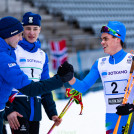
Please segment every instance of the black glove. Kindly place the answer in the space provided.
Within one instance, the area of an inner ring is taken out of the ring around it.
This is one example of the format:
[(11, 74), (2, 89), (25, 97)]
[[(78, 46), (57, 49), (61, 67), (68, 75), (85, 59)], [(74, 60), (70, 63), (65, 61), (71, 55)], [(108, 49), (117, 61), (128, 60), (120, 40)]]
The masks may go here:
[(71, 80), (73, 78), (74, 72), (73, 66), (66, 61), (60, 66), (59, 67), (57, 73), (60, 77), (63, 82), (67, 82)]
[(134, 111), (134, 105), (132, 104), (126, 103), (128, 104), (123, 105), (125, 104), (122, 104), (116, 107), (117, 111), (116, 114), (121, 115), (127, 115)]

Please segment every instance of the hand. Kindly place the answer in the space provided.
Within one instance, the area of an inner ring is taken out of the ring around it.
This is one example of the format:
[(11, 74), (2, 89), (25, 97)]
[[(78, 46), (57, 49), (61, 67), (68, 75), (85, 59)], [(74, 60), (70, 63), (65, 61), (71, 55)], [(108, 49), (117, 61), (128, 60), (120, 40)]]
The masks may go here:
[(15, 111), (11, 113), (7, 116), (7, 117), (9, 124), (12, 129), (17, 130), (20, 126), (19, 122), (17, 118), (17, 116), (22, 117), (24, 116), (20, 114), (19, 113)]
[(60, 66), (59, 67), (57, 73), (61, 78), (61, 79), (63, 82), (67, 82), (71, 80), (73, 78), (74, 72), (73, 66), (66, 61), (67, 62), (65, 62)]
[(132, 104), (126, 103), (128, 104), (122, 104), (116, 107), (117, 111), (116, 113), (119, 115), (127, 115), (134, 111), (134, 105)]
[(59, 119), (57, 115), (53, 116), (52, 115), (52, 119), (55, 123), (55, 126), (59, 126), (62, 121), (62, 119)]

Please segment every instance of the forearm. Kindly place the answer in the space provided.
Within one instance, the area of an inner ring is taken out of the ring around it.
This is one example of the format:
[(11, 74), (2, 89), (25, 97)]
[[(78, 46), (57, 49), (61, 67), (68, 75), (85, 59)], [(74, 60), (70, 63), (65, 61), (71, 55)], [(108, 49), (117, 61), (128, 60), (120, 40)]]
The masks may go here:
[(59, 88), (63, 86), (63, 83), (58, 75), (55, 75), (55, 76), (49, 79), (40, 81), (38, 82), (30, 82), (32, 83), (20, 89), (18, 89), (19, 91), (26, 95), (31, 96), (36, 96), (41, 95), (45, 93), (49, 92), (55, 89)]

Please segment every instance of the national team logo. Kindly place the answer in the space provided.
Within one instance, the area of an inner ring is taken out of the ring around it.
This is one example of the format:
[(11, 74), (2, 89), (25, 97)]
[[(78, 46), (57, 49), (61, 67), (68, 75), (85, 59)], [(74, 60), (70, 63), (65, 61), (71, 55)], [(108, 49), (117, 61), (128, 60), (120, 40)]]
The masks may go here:
[(33, 17), (29, 17), (29, 23), (33, 23)]

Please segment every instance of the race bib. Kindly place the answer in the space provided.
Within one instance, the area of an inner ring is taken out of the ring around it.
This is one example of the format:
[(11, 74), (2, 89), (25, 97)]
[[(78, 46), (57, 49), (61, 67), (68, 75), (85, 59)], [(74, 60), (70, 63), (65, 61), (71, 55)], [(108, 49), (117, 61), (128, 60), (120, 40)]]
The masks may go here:
[(107, 81), (104, 82), (105, 95), (109, 95), (120, 94), (124, 94), (125, 92), (125, 91), (127, 84), (128, 80), (127, 79), (123, 79), (123, 80)]

